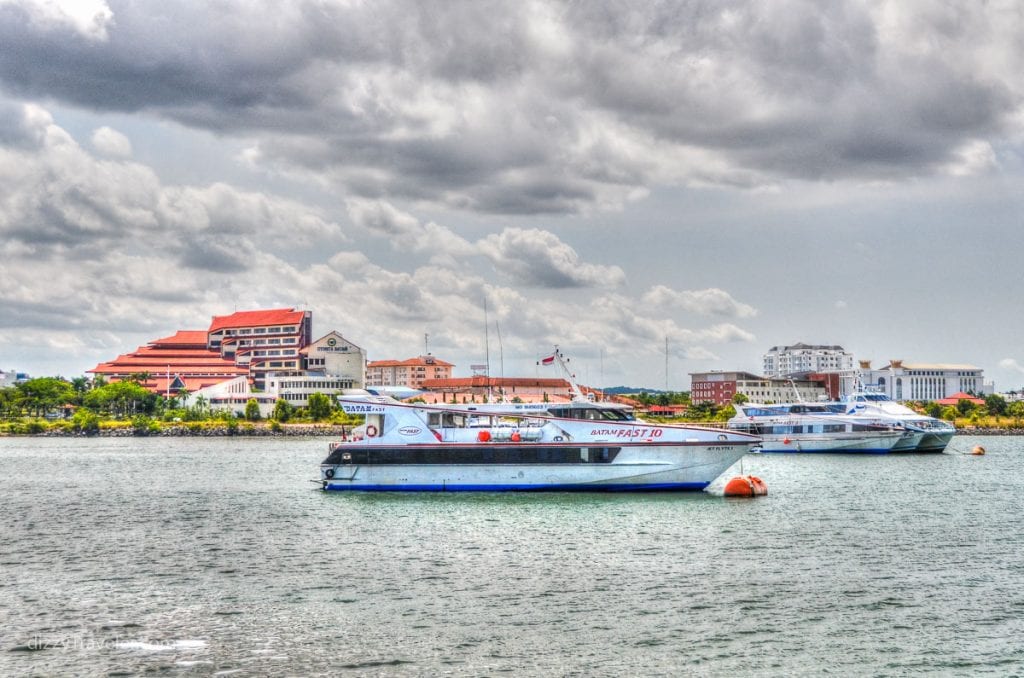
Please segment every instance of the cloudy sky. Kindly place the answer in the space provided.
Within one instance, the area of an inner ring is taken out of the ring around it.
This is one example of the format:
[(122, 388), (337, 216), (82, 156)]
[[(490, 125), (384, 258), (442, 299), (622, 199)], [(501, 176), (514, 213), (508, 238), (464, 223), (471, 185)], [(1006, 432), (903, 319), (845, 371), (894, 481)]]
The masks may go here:
[(207, 326), (211, 315), (256, 308), (298, 306), (313, 309), (316, 335), (336, 328), (376, 359), (411, 357), (428, 348), (465, 374), (485, 357), (485, 302), (493, 374), (533, 376), (536, 360), (560, 344), (587, 384), (689, 388), (689, 371), (760, 368), (761, 355), (773, 345), (799, 342), (841, 344), (863, 360), (974, 363), (1002, 390), (1024, 386), (1024, 314), (1019, 301), (1024, 270), (1024, 10), (1019, 2), (729, 0), (662, 2), (473, 2), (0, 0), (0, 368), (71, 377), (153, 338)]

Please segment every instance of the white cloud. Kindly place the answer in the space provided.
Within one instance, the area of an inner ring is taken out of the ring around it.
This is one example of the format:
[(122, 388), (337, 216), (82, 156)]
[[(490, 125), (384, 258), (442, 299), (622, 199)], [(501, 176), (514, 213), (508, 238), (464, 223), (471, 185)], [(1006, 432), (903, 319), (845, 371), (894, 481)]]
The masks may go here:
[(86, 38), (94, 40), (106, 40), (108, 36), (107, 29), (112, 25), (114, 16), (106, 2), (102, 0), (0, 0), (0, 7), (7, 6), (19, 7), (25, 11), (34, 25), (46, 30), (58, 27), (69, 27)]
[(104, 126), (95, 130), (91, 138), (91, 142), (94, 148), (101, 153), (107, 156), (117, 158), (129, 158), (132, 154), (132, 146), (130, 140), (124, 135), (119, 132), (108, 127)]
[(680, 309), (705, 315), (717, 315), (740, 318), (749, 318), (757, 315), (757, 310), (753, 307), (735, 300), (728, 292), (717, 288), (712, 288), (701, 290), (673, 290), (663, 285), (656, 285), (646, 292), (642, 299), (644, 303), (653, 307), (663, 307)]
[(1021, 365), (1016, 359), (1010, 358), (1007, 358), (1000, 360), (999, 365), (1003, 369), (1015, 371), (1024, 374), (1024, 365)]

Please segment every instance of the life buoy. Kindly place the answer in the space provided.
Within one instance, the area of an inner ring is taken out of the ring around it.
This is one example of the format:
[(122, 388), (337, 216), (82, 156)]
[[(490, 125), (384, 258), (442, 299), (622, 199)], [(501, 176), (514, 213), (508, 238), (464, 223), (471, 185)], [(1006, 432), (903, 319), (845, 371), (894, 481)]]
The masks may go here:
[(333, 479), (335, 472), (333, 468), (330, 468), (325, 471), (325, 477), (329, 479)]
[(378, 429), (372, 424), (366, 427), (365, 431), (367, 437), (376, 437), (378, 433)]

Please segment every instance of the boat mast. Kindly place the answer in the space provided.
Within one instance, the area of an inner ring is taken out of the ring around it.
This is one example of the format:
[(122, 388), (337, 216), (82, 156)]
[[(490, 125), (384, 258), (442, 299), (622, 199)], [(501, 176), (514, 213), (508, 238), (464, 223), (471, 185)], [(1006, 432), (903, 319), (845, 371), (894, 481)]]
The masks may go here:
[(553, 356), (559, 365), (569, 384), (574, 400), (587, 400), (576, 382), (575, 375), (571, 373), (567, 365), (569, 359), (565, 358), (556, 345), (554, 348)]

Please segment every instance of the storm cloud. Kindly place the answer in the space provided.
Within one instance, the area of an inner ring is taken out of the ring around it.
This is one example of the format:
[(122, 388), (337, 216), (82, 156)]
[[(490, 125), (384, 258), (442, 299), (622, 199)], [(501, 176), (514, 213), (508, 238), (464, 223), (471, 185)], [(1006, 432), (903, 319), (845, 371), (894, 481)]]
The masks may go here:
[(145, 113), (253, 141), (250, 158), (327, 176), (349, 195), (415, 200), (484, 213), (573, 213), (620, 204), (653, 183), (762, 187), (789, 180), (876, 180), (985, 169), (976, 149), (1020, 122), (1023, 18), (1011, 4), (990, 6), (919, 2), (842, 2), (823, 5), (804, 0), (665, 3), (641, 7), (619, 2), (342, 3), (320, 2), (134, 3), (110, 1), (84, 16), (41, 15), (38, 3), (3, 2), (0, 7), (0, 83), (20, 97), (52, 97), (91, 109)]

